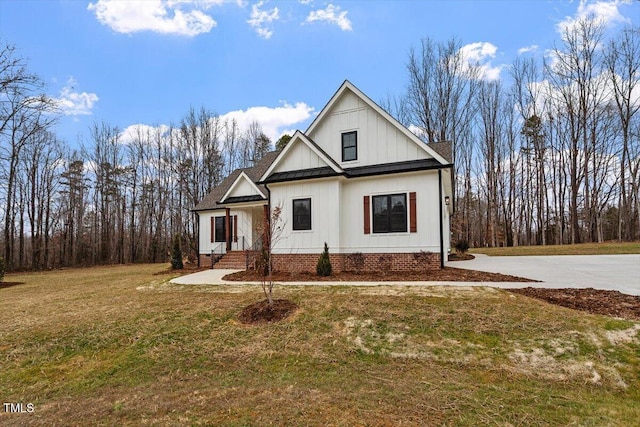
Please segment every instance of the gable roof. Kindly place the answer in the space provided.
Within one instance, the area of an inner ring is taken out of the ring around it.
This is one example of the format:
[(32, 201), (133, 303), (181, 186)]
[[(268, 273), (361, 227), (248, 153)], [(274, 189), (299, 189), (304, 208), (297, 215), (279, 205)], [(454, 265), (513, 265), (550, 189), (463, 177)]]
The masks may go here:
[[(225, 208), (225, 205), (219, 203), (239, 177), (242, 172), (254, 183), (256, 183), (261, 176), (272, 163), (280, 152), (278, 151), (273, 151), (265, 154), (261, 160), (253, 167), (247, 168), (236, 169), (199, 202), (193, 209), (193, 211), (201, 211)], [(266, 188), (262, 185), (256, 184), (262, 194), (267, 194)], [(250, 201), (248, 200), (233, 200), (236, 198), (228, 198), (227, 203), (243, 201)], [(266, 197), (261, 199), (266, 200)]]
[(277, 157), (265, 171), (258, 181), (263, 182), (270, 176), (273, 175), (274, 170), (283, 162), (296, 144), (303, 144), (320, 158), (326, 165), (325, 167), (331, 170), (336, 174), (340, 174), (342, 171), (341, 167), (319, 146), (310, 138), (306, 135), (298, 130), (294, 134), (283, 150), (279, 154)]
[[(266, 194), (256, 185), (254, 181), (250, 179), (243, 169), (219, 201), (221, 203), (228, 203), (230, 200), (239, 198), (258, 196), (258, 200), (261, 198), (266, 200)], [(232, 196), (234, 191), (243, 181), (248, 183), (253, 190), (255, 194), (249, 195), (236, 196)]]
[(453, 163), (452, 148), (452, 141), (443, 141), (441, 142), (432, 142), (427, 145), (439, 154), (446, 160), (450, 163)]
[(346, 91), (349, 90), (363, 101), (372, 109), (393, 125), (410, 140), (435, 159), (442, 164), (447, 164), (451, 163), (441, 156), (438, 152), (418, 138), (414, 133), (410, 131), (376, 103), (349, 81), (345, 80), (329, 101), (314, 120), (305, 132), (306, 135), (311, 135), (315, 129), (319, 126), (332, 108)]

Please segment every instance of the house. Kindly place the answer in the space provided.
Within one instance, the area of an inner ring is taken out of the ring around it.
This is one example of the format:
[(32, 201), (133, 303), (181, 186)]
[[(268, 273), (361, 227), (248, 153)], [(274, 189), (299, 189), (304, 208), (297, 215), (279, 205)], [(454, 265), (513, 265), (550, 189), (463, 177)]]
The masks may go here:
[(236, 170), (194, 208), (199, 218), (199, 262), (207, 266), (224, 253), (219, 266), (230, 267), (226, 259), (235, 259), (236, 267), (243, 267), (244, 251), (257, 248), (263, 240), (262, 230), (272, 208), (281, 207), (283, 226), (281, 237), (273, 242), (272, 258), (275, 270), (314, 270), (325, 241), (330, 249), (330, 257), (334, 271), (362, 268), (366, 270), (387, 269), (401, 271), (443, 267), (446, 263), (450, 239), (450, 217), (453, 213), (453, 169), (450, 143), (426, 144), (369, 98), (349, 81), (345, 81), (305, 132), (297, 131), (282, 151), (269, 153), (252, 168)]

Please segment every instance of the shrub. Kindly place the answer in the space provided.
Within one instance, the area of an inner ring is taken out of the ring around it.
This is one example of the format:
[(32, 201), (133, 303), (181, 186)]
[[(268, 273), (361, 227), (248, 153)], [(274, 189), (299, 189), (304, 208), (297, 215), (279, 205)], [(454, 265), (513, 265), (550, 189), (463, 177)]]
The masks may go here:
[(332, 267), (330, 262), (328, 246), (326, 242), (324, 244), (324, 249), (318, 261), (316, 271), (318, 276), (330, 276), (332, 272)]
[(467, 240), (460, 240), (456, 242), (455, 247), (457, 253), (460, 254), (464, 254), (468, 251), (469, 247), (469, 244)]
[(181, 238), (179, 234), (176, 234), (174, 238), (173, 245), (171, 261), (171, 266), (173, 270), (179, 269), (183, 269), (183, 264), (181, 246)]
[(4, 277), (5, 271), (5, 266), (4, 261), (2, 257), (0, 257), (0, 282), (2, 282)]

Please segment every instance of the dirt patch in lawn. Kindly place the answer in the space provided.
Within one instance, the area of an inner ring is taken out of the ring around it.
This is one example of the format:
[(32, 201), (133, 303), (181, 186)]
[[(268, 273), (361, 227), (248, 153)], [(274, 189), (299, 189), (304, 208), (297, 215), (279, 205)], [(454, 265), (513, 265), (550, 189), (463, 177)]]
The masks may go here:
[(636, 296), (624, 294), (618, 291), (602, 290), (597, 290), (592, 288), (582, 289), (545, 289), (528, 287), (520, 289), (509, 289), (509, 291), (545, 301), (554, 304), (573, 309), (598, 314), (628, 319), (640, 320), (640, 296)]
[(25, 284), (25, 282), (0, 282), (0, 289), (8, 288), (19, 285)]
[[(458, 282), (537, 282), (535, 280), (509, 275), (448, 267), (443, 269), (418, 272), (347, 272), (335, 273), (330, 276), (324, 277), (309, 272), (273, 272), (273, 280), (279, 282), (357, 282), (400, 281), (434, 281), (443, 282), (447, 281)], [(260, 281), (261, 277), (256, 270), (247, 270), (230, 274), (223, 277), (224, 280), (239, 281)]]
[(238, 318), (242, 323), (249, 324), (256, 324), (278, 322), (288, 317), (295, 312), (299, 308), (296, 304), (289, 300), (283, 299), (275, 299), (271, 305), (267, 299), (252, 304), (244, 308), (239, 315)]

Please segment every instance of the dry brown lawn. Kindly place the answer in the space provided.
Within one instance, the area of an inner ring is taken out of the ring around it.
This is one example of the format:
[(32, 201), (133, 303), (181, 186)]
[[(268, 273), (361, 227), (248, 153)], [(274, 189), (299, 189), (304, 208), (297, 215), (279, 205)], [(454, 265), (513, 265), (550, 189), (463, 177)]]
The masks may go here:
[(301, 308), (291, 317), (277, 324), (243, 325), (236, 318), (244, 307), (263, 298), (259, 286), (182, 286), (167, 283), (172, 275), (158, 274), (167, 265), (135, 265), (7, 275), (11, 286), (0, 289), (0, 397), (4, 402), (34, 404), (34, 413), (0, 412), (0, 426), (58, 425), (217, 425), (240, 426), (288, 425), (335, 426), (372, 425), (497, 425), (501, 426), (580, 425), (630, 426), (640, 420), (640, 322), (588, 314), (512, 293), (489, 288), (401, 287), (392, 285), (363, 288), (344, 286), (276, 287), (274, 297), (292, 300)]

